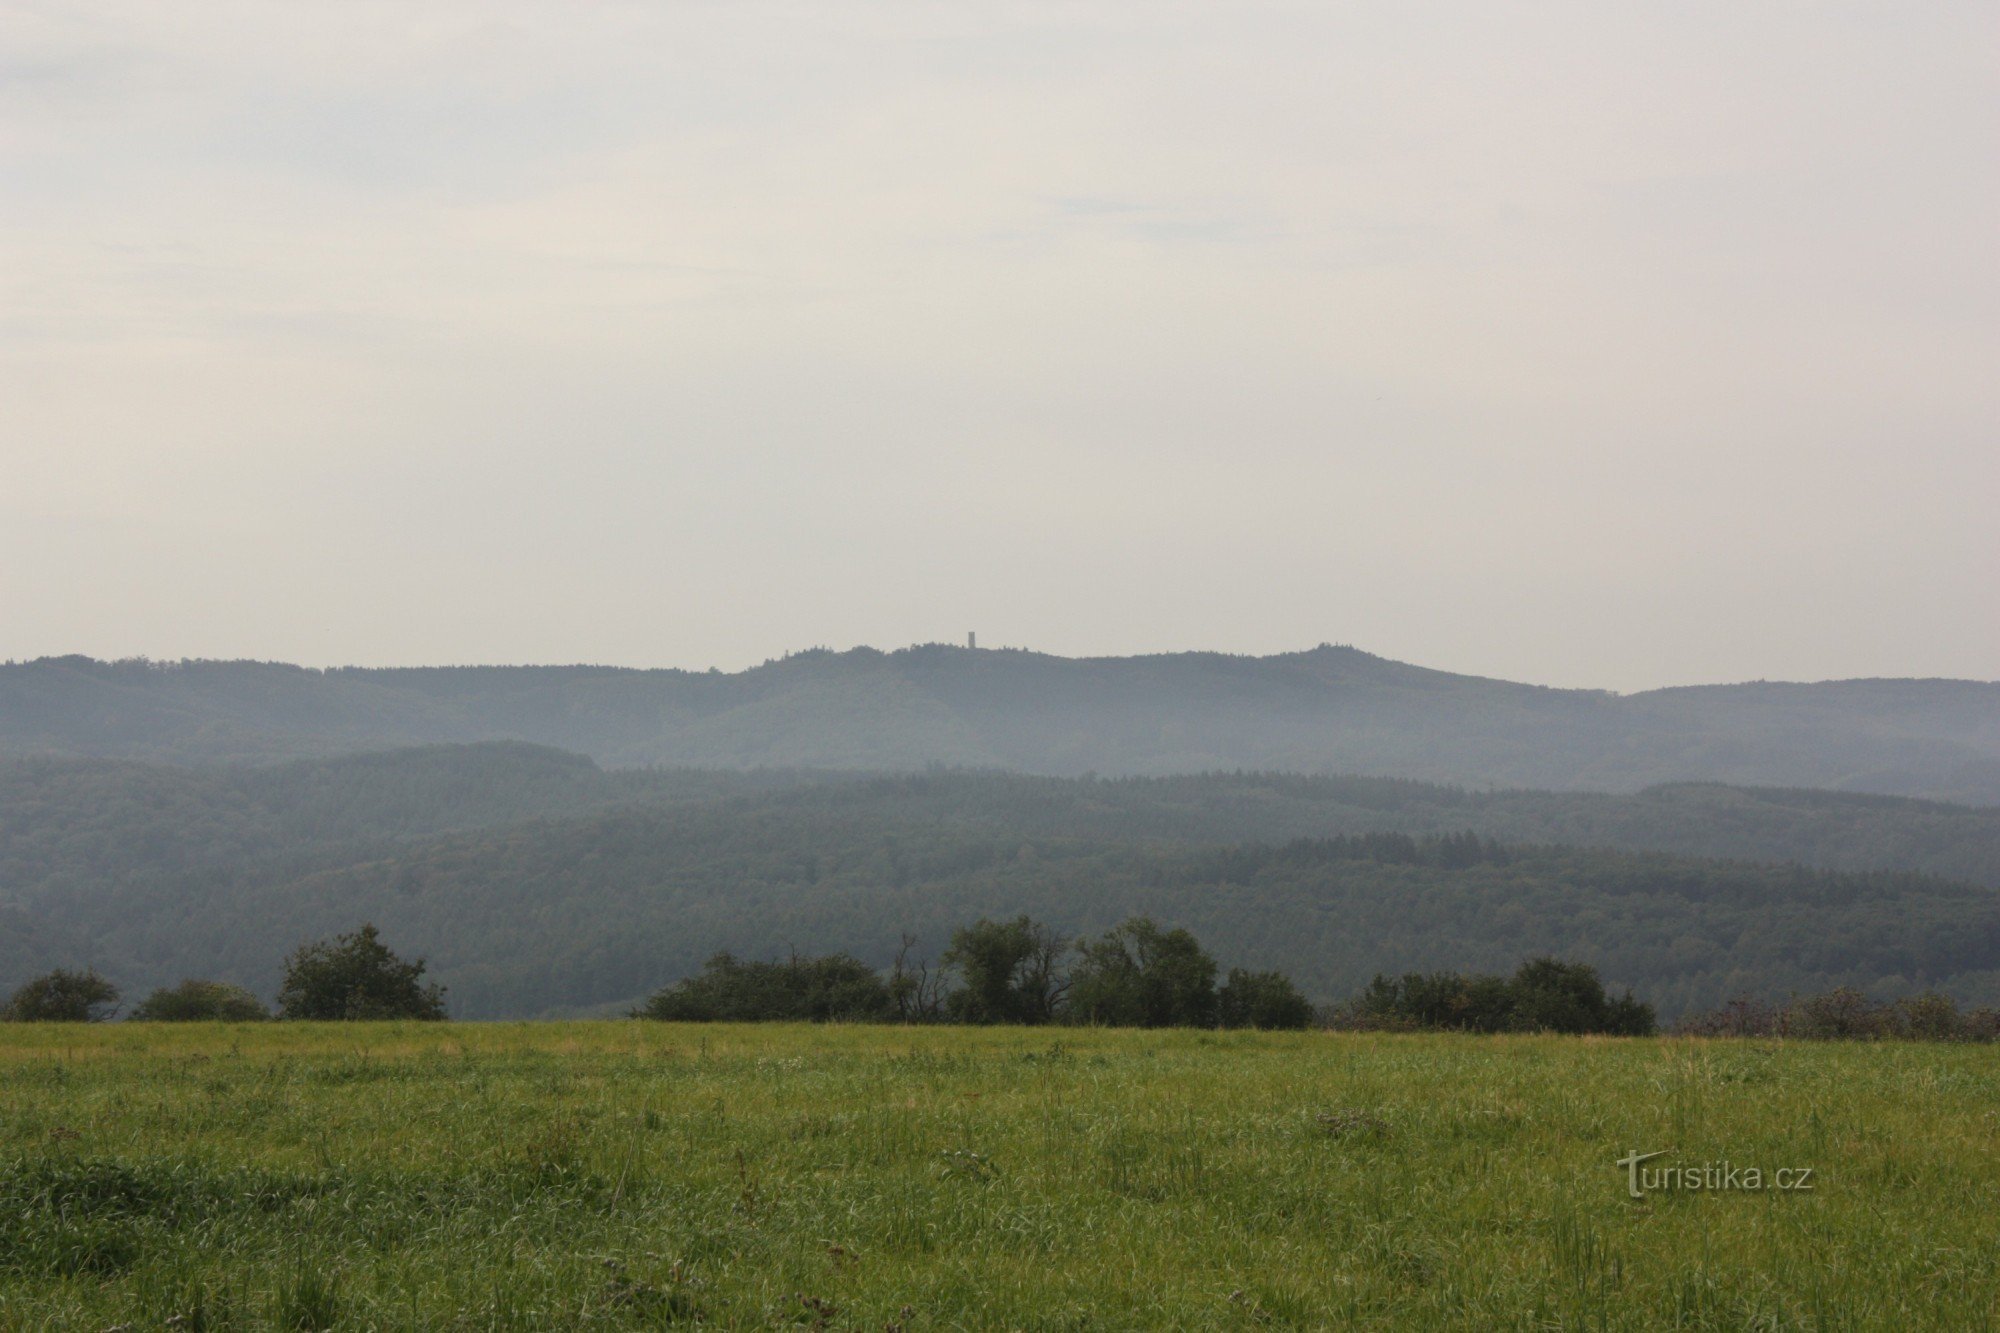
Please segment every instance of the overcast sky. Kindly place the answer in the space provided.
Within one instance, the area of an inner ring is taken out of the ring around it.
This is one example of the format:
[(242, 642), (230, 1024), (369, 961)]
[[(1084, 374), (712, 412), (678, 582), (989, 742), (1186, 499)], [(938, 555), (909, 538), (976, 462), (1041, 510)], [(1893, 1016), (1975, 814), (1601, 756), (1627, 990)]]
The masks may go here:
[(735, 668), (794, 648), (963, 638), (1077, 655), (1206, 648), (1265, 653), (1339, 641), (1444, 669), (1612, 689), (1765, 677), (2000, 674), (2000, 18), (1993, 4), (1000, 3), (0, 3), (0, 655), (254, 656), (315, 663), (582, 662)]

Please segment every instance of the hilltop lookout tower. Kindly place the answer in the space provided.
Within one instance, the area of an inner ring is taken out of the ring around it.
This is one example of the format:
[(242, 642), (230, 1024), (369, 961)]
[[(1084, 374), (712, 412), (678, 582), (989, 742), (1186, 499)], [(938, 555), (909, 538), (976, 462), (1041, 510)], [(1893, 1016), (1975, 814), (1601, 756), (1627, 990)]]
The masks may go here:
[(976, 650), (976, 632), (968, 631), (967, 640), (967, 646), (968, 650)]

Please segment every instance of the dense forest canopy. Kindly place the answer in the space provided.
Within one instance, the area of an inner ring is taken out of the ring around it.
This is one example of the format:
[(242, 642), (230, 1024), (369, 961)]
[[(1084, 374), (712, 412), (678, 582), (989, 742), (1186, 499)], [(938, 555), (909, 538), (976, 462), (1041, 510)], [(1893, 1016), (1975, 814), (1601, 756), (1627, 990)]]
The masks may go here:
[(1537, 953), (1586, 961), (1670, 1017), (1748, 993), (1772, 999), (1849, 984), (1881, 997), (1936, 985), (1973, 1004), (2000, 997), (2000, 811), (1874, 796), (1697, 785), (1618, 795), (1470, 791), (1397, 780), (1252, 774), (1089, 780), (943, 770), (898, 776), (792, 772), (608, 771), (581, 757), (523, 744), (435, 747), (254, 769), (160, 767), (119, 761), (33, 758), (0, 765), (0, 986), (57, 966), (96, 966), (132, 993), (202, 975), (274, 995), (281, 959), (300, 943), (372, 921), (430, 962), (460, 1017), (624, 1009), (722, 951), (768, 959), (799, 945), (887, 967), (905, 931), (934, 959), (964, 920), (1030, 913), (1070, 936), (1099, 935), (1136, 914), (1190, 929), (1233, 964), (1284, 970), (1316, 1000), (1342, 999), (1379, 972), (1504, 970)]
[(256, 662), (106, 663), (74, 656), (0, 665), (0, 754), (50, 753), (177, 762), (272, 761), (422, 744), (516, 738), (585, 753), (606, 764), (912, 770), (938, 763), (1050, 774), (1160, 774), (1243, 769), (1317, 773), (1368, 773), (1460, 784), (1626, 791), (1664, 782), (1697, 781), (1823, 787), (2000, 805), (2000, 684), (1941, 680), (1875, 680), (1685, 688), (1634, 694), (1552, 689), (1423, 669), (1340, 646), (1259, 658), (1210, 653), (1089, 659), (929, 645), (895, 651), (804, 652), (735, 674), (577, 666), (314, 670)]
[(1427, 835), (1469, 831), (1500, 841), (1592, 845), (1853, 870), (1909, 870), (2000, 887), (2000, 809), (1826, 791), (1675, 784), (1629, 794), (1464, 789), (1405, 780), (1238, 772), (1152, 778), (1066, 779), (983, 771), (932, 771), (908, 776), (797, 770), (606, 770), (581, 756), (519, 742), (417, 748), (263, 767), (182, 767), (46, 757), (0, 762), (0, 903), (45, 882), (125, 877), (255, 860), (302, 866), (362, 858), (356, 849), (452, 831), (616, 809), (772, 797), (799, 808), (892, 807), (908, 817), (1030, 835), (1138, 842), (1239, 843), (1378, 831)]

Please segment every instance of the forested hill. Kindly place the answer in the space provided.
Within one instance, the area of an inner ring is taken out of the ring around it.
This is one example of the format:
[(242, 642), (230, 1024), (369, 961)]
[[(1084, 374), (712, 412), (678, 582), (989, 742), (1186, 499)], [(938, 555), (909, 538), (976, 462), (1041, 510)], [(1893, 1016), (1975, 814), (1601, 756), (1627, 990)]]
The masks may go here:
[(1067, 659), (1028, 652), (929, 645), (896, 651), (805, 652), (738, 673), (555, 666), (320, 670), (246, 662), (104, 663), (74, 656), (0, 665), (0, 756), (42, 753), (183, 762), (272, 761), (420, 744), (517, 738), (581, 752), (604, 764), (910, 770), (941, 763), (1050, 774), (1160, 774), (1223, 770), (1365, 773), (1458, 784), (1625, 791), (1665, 782), (1704, 781), (1844, 789), (2000, 805), (2000, 684), (1941, 680), (1880, 680), (1684, 688), (1629, 695), (1553, 689), (1426, 670), (1338, 646), (1261, 658), (1196, 653), (1130, 658)]
[(0, 762), (0, 903), (18, 899), (38, 886), (118, 879), (256, 860), (311, 866), (385, 854), (398, 843), (431, 835), (635, 807), (778, 799), (803, 816), (880, 809), (941, 826), (976, 827), (1003, 836), (1075, 838), (1125, 843), (1239, 844), (1376, 832), (1440, 835), (1466, 831), (1509, 843), (1555, 843), (1855, 870), (1908, 871), (2000, 887), (2000, 808), (1815, 790), (1676, 783), (1629, 794), (1467, 789), (1399, 779), (1252, 773), (1078, 779), (972, 770), (883, 775), (835, 770), (608, 770), (579, 755), (516, 741), (424, 747), (264, 766), (189, 767), (47, 756)]
[(303, 939), (377, 920), (398, 947), (429, 955), (462, 1017), (522, 1016), (629, 1001), (725, 948), (763, 957), (790, 947), (847, 948), (880, 963), (909, 930), (934, 954), (954, 923), (1030, 911), (1066, 931), (1096, 931), (1137, 910), (1191, 926), (1228, 962), (1289, 969), (1319, 998), (1341, 996), (1378, 968), (1504, 968), (1544, 949), (1592, 962), (1670, 1012), (1750, 992), (1769, 996), (1852, 983), (1886, 994), (1940, 984), (1973, 1001), (2000, 1000), (2000, 809), (1819, 792), (1676, 785), (1631, 795), (1469, 791), (1387, 779), (1238, 774), (1146, 779), (1069, 779), (967, 771), (884, 776), (795, 772), (607, 771), (580, 757), (516, 743), (401, 751), (262, 768), (197, 769), (45, 757), (0, 764), (0, 987), (53, 965), (97, 964), (130, 990), (205, 974), (271, 992), (282, 955)]
[(1861, 875), (1585, 849), (1508, 847), (1461, 838), (1414, 840), (1395, 834), (1226, 848), (1032, 837), (907, 817), (892, 808), (760, 799), (634, 810), (423, 840), (383, 857), (306, 873), (240, 868), (78, 888), (26, 910), (89, 942), (91, 961), (131, 989), (207, 974), (272, 994), (282, 956), (299, 941), (374, 920), (397, 946), (429, 957), (459, 1017), (507, 1017), (630, 1003), (725, 948), (748, 957), (781, 956), (787, 949), (845, 950), (884, 965), (906, 931), (933, 957), (958, 924), (1027, 912), (1070, 934), (1096, 933), (1137, 912), (1190, 928), (1231, 963), (1284, 969), (1320, 999), (1348, 995), (1377, 970), (1504, 969), (1542, 952), (1589, 961), (1669, 1014), (1746, 994), (1771, 999), (1848, 984), (1887, 996), (1938, 986), (1971, 1003), (2000, 1001), (2000, 895), (1989, 889), (1907, 875)]

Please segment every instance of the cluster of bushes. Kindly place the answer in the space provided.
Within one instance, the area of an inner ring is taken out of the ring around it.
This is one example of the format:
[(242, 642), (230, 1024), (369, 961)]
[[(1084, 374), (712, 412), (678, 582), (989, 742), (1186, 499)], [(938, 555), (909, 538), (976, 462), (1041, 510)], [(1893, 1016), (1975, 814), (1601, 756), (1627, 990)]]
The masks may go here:
[(1483, 1032), (1535, 1031), (1576, 1034), (1649, 1035), (1657, 1028), (1654, 1009), (1627, 993), (1610, 997), (1593, 966), (1539, 957), (1523, 964), (1510, 979), (1493, 974), (1413, 973), (1394, 978), (1378, 974), (1366, 989), (1335, 1013), (1332, 1026), (1351, 1029), (1440, 1030)]
[[(434, 1021), (446, 1018), (442, 987), (422, 981), (424, 960), (404, 961), (382, 943), (372, 923), (351, 934), (301, 945), (287, 958), (275, 1018), (323, 1020), (404, 1019)], [(43, 1022), (104, 1022), (118, 1014), (119, 988), (93, 970), (77, 971), (58, 969), (20, 986), (0, 1010), (0, 1021)], [(190, 978), (173, 987), (157, 989), (135, 1007), (129, 1017), (136, 1021), (263, 1021), (275, 1016), (257, 997), (238, 985)]]
[(1010, 921), (983, 920), (957, 930), (936, 965), (909, 963), (909, 938), (886, 975), (847, 954), (793, 957), (774, 962), (746, 962), (726, 953), (711, 958), (702, 972), (657, 992), (636, 1016), (681, 1021), (758, 1021), (762, 1020), (1016, 1024), (1078, 1023), (1116, 1026), (1304, 1028), (1315, 1018), (1311, 1005), (1284, 974), (1233, 969), (1217, 985), (1218, 965), (1191, 933), (1138, 916), (1098, 938), (1074, 941), (1023, 915)]
[(1716, 1010), (1684, 1017), (1673, 1029), (1677, 1034), (1712, 1037), (1787, 1037), (1811, 1040), (1859, 1040), (1884, 1039), (1993, 1042), (2000, 1039), (2000, 1010), (1985, 1008), (1963, 1010), (1948, 996), (1930, 992), (1890, 1002), (1877, 1002), (1851, 987), (1795, 999), (1784, 1005), (1770, 1005), (1738, 998)]

